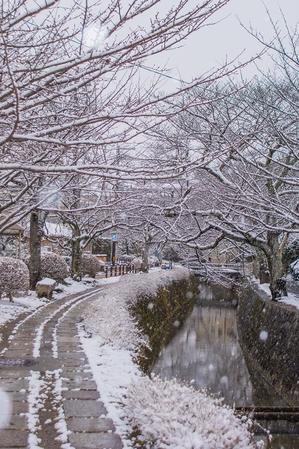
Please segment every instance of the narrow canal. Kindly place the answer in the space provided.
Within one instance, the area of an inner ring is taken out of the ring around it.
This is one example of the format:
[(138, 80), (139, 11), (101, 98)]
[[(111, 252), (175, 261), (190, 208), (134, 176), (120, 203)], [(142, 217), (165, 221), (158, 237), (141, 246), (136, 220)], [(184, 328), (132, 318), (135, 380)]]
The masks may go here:
[[(166, 379), (175, 378), (192, 383), (195, 388), (205, 388), (213, 395), (223, 397), (225, 403), (237, 407), (271, 407), (286, 406), (282, 398), (276, 395), (270, 385), (265, 384), (259, 377), (250, 375), (249, 371), (238, 340), (236, 308), (226, 304), (220, 305), (214, 302), (209, 306), (205, 300), (204, 304), (199, 303), (195, 305), (192, 313), (167, 346), (162, 349), (160, 356), (154, 367), (153, 372)], [(287, 422), (263, 422), (261, 424), (272, 430), (273, 438), (271, 444), (267, 443), (267, 449), (299, 449), (299, 435), (292, 434), (297, 426)]]

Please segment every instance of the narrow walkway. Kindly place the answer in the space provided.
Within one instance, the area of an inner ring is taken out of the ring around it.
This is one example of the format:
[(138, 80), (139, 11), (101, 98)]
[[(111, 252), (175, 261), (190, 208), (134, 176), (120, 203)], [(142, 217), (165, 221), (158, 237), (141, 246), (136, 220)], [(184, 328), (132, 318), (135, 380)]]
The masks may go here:
[(77, 324), (81, 313), (87, 302), (98, 296), (98, 292), (106, 287), (98, 287), (88, 291), (49, 303), (20, 322), (10, 340), (7, 348), (3, 350), (0, 356), (0, 388), (8, 393), (11, 397), (13, 409), (9, 425), (0, 432), (0, 448), (59, 449), (122, 449), (121, 439), (116, 433), (112, 422), (107, 416), (107, 412), (101, 400), (86, 357), (77, 334)]

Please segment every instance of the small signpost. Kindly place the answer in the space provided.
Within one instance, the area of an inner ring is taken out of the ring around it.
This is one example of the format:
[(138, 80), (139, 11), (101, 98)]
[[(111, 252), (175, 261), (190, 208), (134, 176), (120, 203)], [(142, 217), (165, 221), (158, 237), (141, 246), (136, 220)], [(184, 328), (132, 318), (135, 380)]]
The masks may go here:
[(111, 262), (113, 266), (115, 265), (116, 253), (116, 244), (118, 240), (118, 237), (116, 232), (113, 232), (111, 238), (112, 243), (111, 254)]

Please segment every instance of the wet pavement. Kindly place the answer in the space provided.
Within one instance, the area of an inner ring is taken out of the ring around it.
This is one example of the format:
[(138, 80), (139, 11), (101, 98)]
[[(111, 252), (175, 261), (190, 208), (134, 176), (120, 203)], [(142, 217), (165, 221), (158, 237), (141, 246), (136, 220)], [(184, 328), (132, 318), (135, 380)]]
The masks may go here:
[(103, 287), (88, 290), (50, 303), (27, 316), (20, 321), (15, 332), (10, 339), (6, 339), (6, 347), (0, 352), (0, 388), (8, 394), (12, 402), (12, 413), (7, 426), (0, 433), (0, 449), (8, 448), (81, 449), (122, 449), (121, 438), (115, 432), (113, 422), (107, 416), (107, 411), (101, 399), (86, 356), (81, 346), (77, 330), (77, 326), (81, 311), (86, 306), (86, 302), (98, 297), (98, 293)]

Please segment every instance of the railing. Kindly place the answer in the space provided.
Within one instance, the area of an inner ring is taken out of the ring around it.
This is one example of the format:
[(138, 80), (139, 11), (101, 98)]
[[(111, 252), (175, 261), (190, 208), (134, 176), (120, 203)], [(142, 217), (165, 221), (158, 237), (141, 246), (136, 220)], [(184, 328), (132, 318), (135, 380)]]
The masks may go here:
[(186, 264), (188, 268), (192, 270), (198, 274), (205, 275), (215, 273), (233, 275), (233, 274), (238, 275), (246, 276), (252, 274), (252, 264), (244, 263), (221, 263), (203, 262), (202, 264), (194, 262)]
[(242, 271), (243, 268), (241, 263), (218, 263), (206, 262), (200, 263), (192, 262), (188, 264), (185, 264), (190, 267), (192, 269), (212, 269), (225, 270), (229, 270)]
[(140, 270), (136, 268), (133, 264), (119, 264), (121, 265), (109, 266), (105, 267), (104, 270), (105, 276), (106, 278), (116, 276), (121, 276), (130, 273), (136, 273), (140, 271)]

